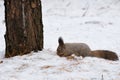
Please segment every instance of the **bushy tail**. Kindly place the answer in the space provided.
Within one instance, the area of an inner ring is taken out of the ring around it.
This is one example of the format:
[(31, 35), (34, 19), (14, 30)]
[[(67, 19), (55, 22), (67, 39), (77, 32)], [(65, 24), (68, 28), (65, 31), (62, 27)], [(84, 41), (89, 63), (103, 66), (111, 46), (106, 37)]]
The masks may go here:
[(94, 57), (105, 58), (103, 59), (113, 60), (114, 61), (119, 60), (119, 59), (116, 53), (108, 50), (95, 50), (90, 52), (90, 56)]
[(63, 41), (62, 37), (59, 37), (58, 42), (60, 46), (63, 46), (64, 45), (64, 41)]

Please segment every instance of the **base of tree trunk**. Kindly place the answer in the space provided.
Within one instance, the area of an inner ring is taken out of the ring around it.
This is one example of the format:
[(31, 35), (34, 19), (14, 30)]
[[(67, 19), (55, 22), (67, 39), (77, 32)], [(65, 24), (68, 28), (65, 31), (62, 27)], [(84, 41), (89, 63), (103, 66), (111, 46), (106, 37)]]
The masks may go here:
[(35, 52), (39, 50), (42, 50), (43, 48), (43, 31), (42, 16), (41, 5), (41, 1), (39, 0), (5, 0), (5, 16), (6, 28), (6, 32), (5, 37), (6, 47), (5, 56), (6, 58), (11, 57), (18, 55), (22, 55), (30, 53), (31, 51), (35, 51)]

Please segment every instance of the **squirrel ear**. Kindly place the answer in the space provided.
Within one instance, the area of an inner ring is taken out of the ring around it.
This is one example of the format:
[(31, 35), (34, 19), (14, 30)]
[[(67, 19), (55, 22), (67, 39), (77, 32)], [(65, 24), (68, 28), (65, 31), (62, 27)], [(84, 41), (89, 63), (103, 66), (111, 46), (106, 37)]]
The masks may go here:
[(59, 45), (63, 46), (64, 45), (64, 41), (63, 41), (62, 37), (59, 37), (58, 41)]

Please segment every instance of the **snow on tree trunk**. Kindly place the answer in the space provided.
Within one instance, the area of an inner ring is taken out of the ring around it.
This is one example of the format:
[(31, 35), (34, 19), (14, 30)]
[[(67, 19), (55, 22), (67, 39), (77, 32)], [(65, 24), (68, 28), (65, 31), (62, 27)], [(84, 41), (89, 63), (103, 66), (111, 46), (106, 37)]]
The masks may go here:
[(39, 0), (4, 0), (5, 2), (5, 14), (6, 30), (5, 38), (6, 46), (5, 57), (11, 57), (13, 56), (26, 54), (32, 52), (30, 51), (35, 51), (42, 50), (43, 48), (43, 31), (42, 16), (41, 5), (41, 1)]

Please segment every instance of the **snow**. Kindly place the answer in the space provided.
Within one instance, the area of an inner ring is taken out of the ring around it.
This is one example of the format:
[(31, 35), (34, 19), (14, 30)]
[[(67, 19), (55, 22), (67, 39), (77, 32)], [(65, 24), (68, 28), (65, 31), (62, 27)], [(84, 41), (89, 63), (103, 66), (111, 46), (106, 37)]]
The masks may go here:
[(120, 1), (118, 0), (103, 0), (105, 1), (97, 0), (46, 0), (42, 0), (42, 5), (44, 32), (44, 50), (36, 53), (35, 52), (31, 52), (30, 54), (22, 56), (18, 56), (10, 58), (4, 58), (5, 48), (4, 34), (5, 34), (4, 12), (4, 4), (3, 0), (0, 0), (0, 13), (1, 11), (0, 18), (0, 67), (0, 80), (120, 80), (120, 61), (112, 61), (98, 58), (94, 58), (88, 57), (82, 59), (79, 57), (75, 57), (75, 59), (68, 59), (59, 57), (56, 53), (56, 49), (58, 45), (58, 41), (57, 41), (59, 36), (62, 36), (65, 42), (82, 42), (88, 44), (92, 50), (96, 50), (101, 49), (110, 50), (116, 52), (120, 60), (120, 36), (119, 38), (120, 32), (120, 21)]
[(4, 57), (5, 47), (5, 42), (4, 38), (5, 30), (6, 29), (5, 26), (4, 20), (5, 22), (4, 15), (4, 5), (3, 7), (4, 2), (1, 0), (0, 1), (0, 13), (1, 11), (0, 16), (0, 58)]

